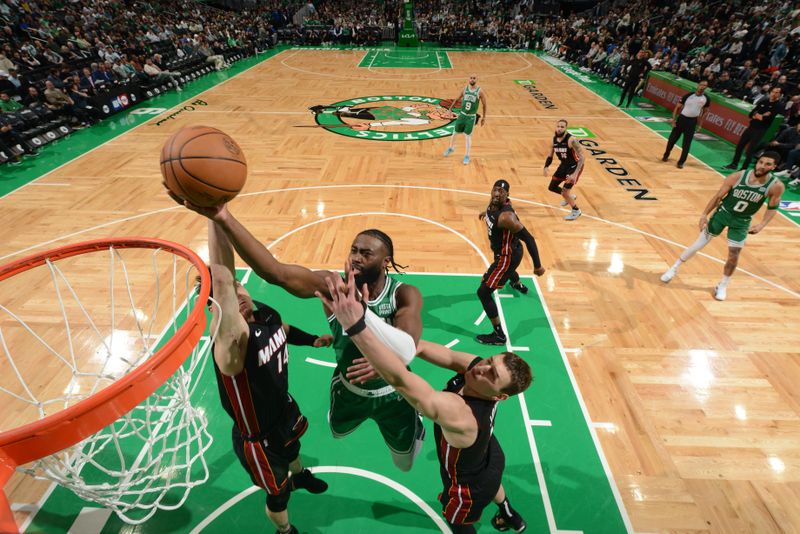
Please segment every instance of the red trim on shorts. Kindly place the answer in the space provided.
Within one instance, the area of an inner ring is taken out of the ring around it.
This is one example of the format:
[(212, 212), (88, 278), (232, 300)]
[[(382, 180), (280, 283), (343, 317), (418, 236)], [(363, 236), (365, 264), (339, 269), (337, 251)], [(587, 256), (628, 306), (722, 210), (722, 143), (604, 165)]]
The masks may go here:
[(307, 418), (303, 417), (303, 423), (302, 428), (298, 431), (296, 433), (290, 440), (285, 443), (285, 447), (290, 445), (296, 441), (301, 437), (302, 437), (308, 428), (308, 422)]
[(286, 484), (288, 477), (278, 486), (268, 458), (265, 452), (262, 443), (258, 442), (244, 441), (244, 448), (245, 456), (251, 471), (255, 478), (261, 482), (258, 485), (273, 495), (280, 494)]
[(509, 230), (504, 230), (501, 252), (497, 265), (488, 278), (487, 286), (492, 289), (497, 289), (500, 287), (498, 284), (505, 274), (511, 262), (511, 247), (512, 235)]

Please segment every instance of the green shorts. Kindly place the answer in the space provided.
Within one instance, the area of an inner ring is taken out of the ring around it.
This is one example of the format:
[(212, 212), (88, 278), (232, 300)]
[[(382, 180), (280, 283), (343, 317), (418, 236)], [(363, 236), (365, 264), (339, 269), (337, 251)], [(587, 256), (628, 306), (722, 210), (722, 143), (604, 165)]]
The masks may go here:
[(352, 384), (343, 385), (345, 379), (337, 372), (333, 377), (330, 388), (330, 410), (328, 416), (330, 427), (334, 437), (340, 438), (352, 432), (362, 423), (368, 419), (374, 420), (388, 446), (396, 453), (405, 454), (413, 451), (416, 440), (421, 438), (424, 428), (420, 417), (416, 410), (396, 391), (377, 397), (367, 397), (352, 391), (364, 391)]
[(713, 236), (719, 236), (726, 227), (728, 227), (727, 236), (729, 247), (742, 248), (748, 235), (748, 231), (751, 223), (751, 218), (745, 218), (731, 214), (723, 208), (719, 208), (712, 216), (708, 223), (707, 229), (707, 233)]
[(471, 135), (476, 121), (476, 115), (467, 115), (459, 114), (456, 120), (454, 128), (454, 133), (463, 133), (466, 135)]

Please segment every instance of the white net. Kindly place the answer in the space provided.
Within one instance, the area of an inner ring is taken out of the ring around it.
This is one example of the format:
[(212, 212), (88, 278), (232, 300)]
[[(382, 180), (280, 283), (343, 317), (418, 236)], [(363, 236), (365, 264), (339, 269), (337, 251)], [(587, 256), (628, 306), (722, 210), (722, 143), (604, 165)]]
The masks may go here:
[[(57, 412), (90, 397), (147, 361), (182, 326), (196, 302), (196, 269), (190, 261), (162, 249), (112, 248), (60, 260), (18, 274), (0, 284), (0, 402), (5, 407), (0, 418), (0, 431), (12, 429)], [(204, 454), (212, 442), (204, 412), (190, 403), (203, 365), (216, 333), (202, 338), (179, 370), (141, 404), (104, 429), (69, 448), (17, 469), (34, 477), (52, 480), (85, 500), (95, 502), (116, 512), (123, 521), (133, 524), (144, 522), (158, 510), (180, 508), (192, 488), (209, 479)]]

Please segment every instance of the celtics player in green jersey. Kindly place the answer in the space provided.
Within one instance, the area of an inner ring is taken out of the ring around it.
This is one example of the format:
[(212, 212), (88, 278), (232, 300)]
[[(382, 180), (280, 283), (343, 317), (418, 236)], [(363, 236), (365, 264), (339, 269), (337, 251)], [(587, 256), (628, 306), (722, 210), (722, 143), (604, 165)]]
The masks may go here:
[(455, 142), (456, 134), (461, 133), (465, 135), (466, 143), (466, 149), (463, 161), (464, 165), (468, 165), (470, 161), (471, 135), (476, 121), (479, 104), (483, 105), (483, 115), (481, 119), (481, 127), (485, 124), (487, 109), (487, 100), (485, 94), (477, 84), (477, 75), (474, 74), (469, 76), (469, 84), (464, 88), (463, 93), (453, 100), (448, 109), (451, 112), (457, 101), (461, 101), (461, 106), (455, 124), (454, 134), (451, 137), (450, 145), (444, 153), (445, 158), (450, 155), (455, 151)]
[[(668, 283), (674, 278), (681, 264), (687, 261), (713, 238), (719, 235), (727, 226), (728, 250), (728, 257), (724, 267), (722, 280), (716, 286), (714, 295), (717, 300), (725, 300), (727, 295), (727, 287), (738, 262), (739, 256), (748, 234), (757, 234), (773, 219), (777, 211), (784, 188), (782, 182), (771, 173), (781, 161), (778, 152), (767, 151), (760, 156), (753, 171), (747, 170), (738, 171), (727, 177), (719, 190), (709, 202), (700, 217), (699, 225), (701, 232), (696, 242), (684, 250), (674, 264), (661, 277), (662, 282)], [(766, 200), (767, 210), (761, 222), (751, 226), (752, 218), (759, 210)], [(709, 220), (707, 215), (714, 212)]]
[[(390, 451), (394, 464), (403, 471), (409, 471), (421, 448), (425, 432), (418, 412), (376, 373), (351, 341), (329, 309), (325, 309), (334, 339), (333, 344), (337, 362), (330, 388), (329, 424), (334, 437), (340, 438), (352, 432), (369, 418), (375, 421)], [(353, 240), (347, 262), (360, 285), (367, 284), (370, 295), (376, 295), (368, 302), (374, 327), (381, 331), (400, 357), (407, 362), (413, 359), (422, 331), (421, 311), (423, 298), (417, 288), (400, 282), (388, 275), (389, 268), (403, 268), (394, 261), (393, 243), (389, 236), (379, 230), (371, 229), (359, 233)], [(340, 277), (339, 273), (324, 270), (313, 271), (303, 266), (279, 262), (228, 210), (226, 205), (204, 208), (170, 197), (214, 221), (230, 240), (239, 255), (259, 277), (300, 298), (315, 298), (318, 291), (326, 295), (329, 287), (325, 279)]]

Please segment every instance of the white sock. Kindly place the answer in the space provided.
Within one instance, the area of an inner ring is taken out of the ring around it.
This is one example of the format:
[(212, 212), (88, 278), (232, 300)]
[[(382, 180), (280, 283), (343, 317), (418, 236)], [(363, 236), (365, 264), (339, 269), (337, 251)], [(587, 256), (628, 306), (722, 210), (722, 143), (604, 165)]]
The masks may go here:
[(685, 262), (692, 258), (695, 254), (705, 246), (712, 240), (714, 236), (712, 236), (705, 231), (702, 231), (699, 236), (697, 240), (691, 245), (684, 250), (679, 257), (680, 262)]
[(684, 261), (679, 258), (676, 261), (671, 268), (671, 269), (676, 270), (678, 269), (683, 262)]
[(466, 150), (465, 155), (468, 156), (469, 156), (471, 144), (471, 135), (465, 135), (466, 141)]
[(723, 275), (723, 276), (719, 284), (722, 287), (727, 287), (728, 283), (729, 284), (731, 277), (729, 276)]

